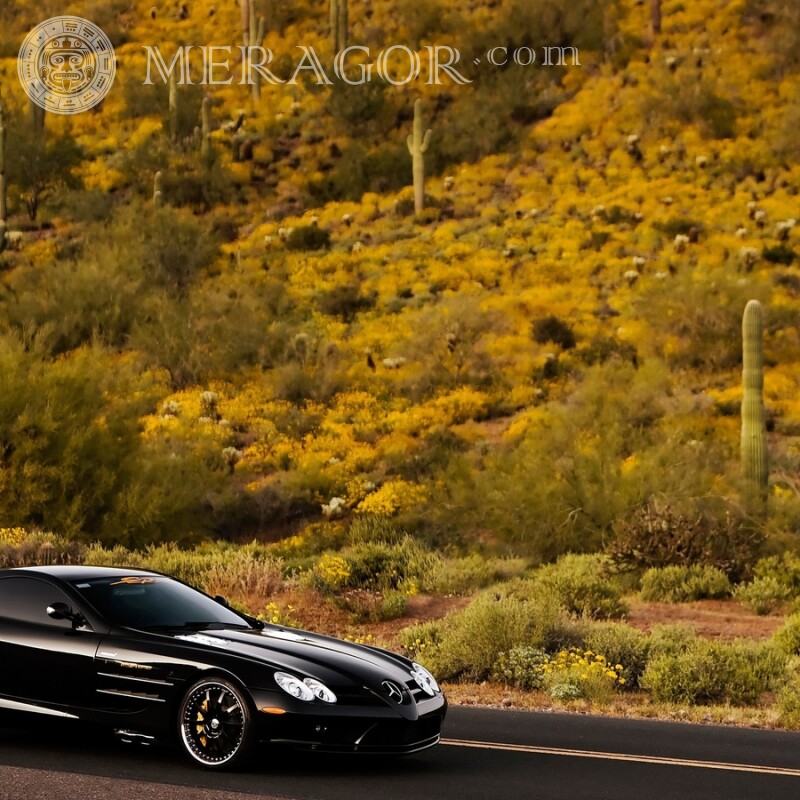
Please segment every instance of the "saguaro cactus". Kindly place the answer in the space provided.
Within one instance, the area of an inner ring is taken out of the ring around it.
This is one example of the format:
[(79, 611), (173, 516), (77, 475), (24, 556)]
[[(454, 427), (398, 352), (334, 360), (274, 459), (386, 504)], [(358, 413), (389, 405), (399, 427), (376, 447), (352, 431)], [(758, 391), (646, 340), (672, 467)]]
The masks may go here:
[(29, 97), (29, 112), (32, 128), (35, 136), (40, 137), (44, 131), (45, 121), (45, 109), (40, 106), (31, 99)]
[(213, 158), (211, 136), (211, 116), (210, 111), (211, 101), (209, 97), (204, 97), (202, 102), (201, 111), (201, 153), (202, 159), (205, 165), (209, 165)]
[(250, 0), (240, 0), (240, 4), (241, 20), (243, 43), (246, 48), (249, 44), (250, 24)]
[(177, 80), (175, 76), (175, 71), (170, 72), (169, 81), (169, 120), (170, 136), (173, 141), (177, 141), (179, 130), (179, 98)]
[(2, 106), (0, 106), (0, 221), (6, 222), (7, 214), (7, 191), (6, 180), (5, 157), (5, 140), (6, 130), (5, 130)]
[(408, 136), (407, 142), (409, 151), (412, 156), (412, 161), (415, 207), (415, 213), (420, 214), (424, 208), (424, 188), (425, 170), (424, 155), (428, 148), (432, 132), (430, 128), (423, 133), (423, 126), (421, 108), (421, 99), (416, 99), (414, 107), (414, 117), (413, 134)]
[[(255, 8), (255, 0), (242, 0), (242, 3), (249, 3), (247, 17), (248, 28), (245, 40), (245, 44), (248, 49), (248, 61), (251, 57), (251, 48), (260, 47), (264, 41), (266, 24), (264, 16), (256, 17)], [(256, 71), (251, 71), (249, 77), (251, 82), (253, 99), (254, 103), (258, 103), (260, 99), (261, 75)], [(243, 12), (242, 19), (244, 25), (245, 17)]]
[(7, 208), (7, 196), (5, 166), (5, 129), (2, 110), (2, 106), (0, 106), (0, 254), (6, 249), (7, 243), (7, 230), (6, 226)]
[(766, 429), (766, 416), (763, 398), (763, 317), (761, 304), (754, 299), (747, 303), (744, 313), (742, 325), (743, 341), (743, 387), (741, 439), (741, 454), (743, 474), (749, 495), (749, 500), (754, 507), (763, 510), (766, 502), (768, 479), (768, 459)]
[(349, 19), (348, 16), (348, 0), (330, 0), (330, 32), (332, 48), (335, 54), (346, 48), (347, 44)]
[(161, 171), (157, 171), (154, 176), (153, 189), (153, 202), (156, 207), (160, 207), (163, 206), (163, 180)]
[(650, 0), (651, 32), (653, 35), (657, 35), (661, 33), (662, 23), (661, 0)]

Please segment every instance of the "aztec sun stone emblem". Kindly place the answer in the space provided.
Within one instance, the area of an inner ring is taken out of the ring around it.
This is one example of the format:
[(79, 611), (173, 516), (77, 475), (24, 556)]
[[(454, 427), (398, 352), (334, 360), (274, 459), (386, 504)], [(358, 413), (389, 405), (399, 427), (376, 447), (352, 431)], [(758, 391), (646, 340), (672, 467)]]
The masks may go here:
[(113, 46), (104, 32), (94, 24), (82, 18), (61, 16), (50, 19), (40, 24), (29, 33), (19, 51), (18, 72), (23, 88), (33, 102), (48, 111), (61, 114), (74, 114), (87, 110), (100, 102), (110, 90), (115, 74), (115, 56)]

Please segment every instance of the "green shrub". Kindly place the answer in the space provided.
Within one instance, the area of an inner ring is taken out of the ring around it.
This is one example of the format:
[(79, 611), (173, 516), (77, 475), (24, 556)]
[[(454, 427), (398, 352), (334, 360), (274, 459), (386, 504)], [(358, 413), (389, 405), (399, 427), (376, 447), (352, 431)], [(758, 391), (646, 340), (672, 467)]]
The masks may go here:
[(759, 559), (753, 571), (755, 578), (771, 578), (790, 589), (790, 596), (794, 597), (800, 594), (800, 556), (791, 552), (785, 552), (780, 555), (771, 556)]
[[(332, 596), (341, 607), (361, 618), (376, 622), (401, 617), (405, 612), (409, 596), (417, 592), (438, 563), (438, 558), (404, 533), (402, 539), (392, 542), (370, 539), (374, 532), (370, 533), (362, 527), (356, 529), (355, 535), (359, 542), (336, 552), (326, 552), (313, 564), (304, 577), (307, 584), (324, 594)], [(394, 529), (383, 533), (394, 535)]]
[(644, 574), (641, 581), (641, 595), (643, 600), (677, 603), (709, 598), (728, 597), (731, 593), (731, 584), (725, 573), (714, 567), (697, 565), (687, 566), (674, 565), (665, 567), (648, 569)]
[(408, 657), (426, 664), (429, 660), (429, 655), (438, 649), (443, 637), (443, 626), (441, 621), (429, 621), (412, 625), (400, 631), (398, 636), (399, 642)]
[(682, 217), (673, 217), (663, 221), (655, 221), (652, 226), (670, 239), (674, 239), (678, 235), (693, 235), (697, 232), (702, 232), (704, 228), (703, 224), (698, 220)]
[(403, 616), (406, 610), (408, 602), (408, 592), (396, 590), (379, 591), (363, 589), (345, 589), (335, 595), (334, 600), (335, 605), (353, 615), (358, 621), (376, 623), (394, 619)]
[(142, 551), (133, 551), (121, 545), (115, 545), (107, 548), (99, 543), (94, 543), (86, 548), (84, 556), (85, 563), (98, 566), (144, 568), (145, 560)]
[(551, 698), (557, 700), (574, 700), (582, 698), (581, 688), (572, 680), (558, 682), (552, 682), (548, 692)]
[(626, 614), (627, 608), (621, 599), (621, 592), (606, 569), (607, 563), (603, 556), (591, 555), (566, 554), (554, 564), (541, 567), (530, 579), (557, 598), (567, 612), (576, 616), (594, 619), (618, 618)]
[(363, 295), (358, 284), (354, 283), (338, 286), (319, 296), (319, 310), (324, 314), (332, 316), (340, 316), (346, 322), (351, 322), (357, 313), (371, 309), (375, 306), (376, 300), (375, 294)]
[(347, 540), (350, 545), (378, 542), (388, 544), (400, 544), (407, 536), (406, 532), (391, 519), (383, 515), (363, 514), (354, 517), (347, 531)]
[(765, 261), (775, 264), (791, 265), (798, 255), (791, 247), (781, 244), (774, 246), (764, 248), (762, 255)]
[(784, 652), (791, 655), (796, 655), (800, 654), (800, 613), (796, 613), (789, 616), (785, 621), (783, 625), (775, 634), (773, 638), (776, 645)]
[(674, 656), (688, 650), (697, 640), (697, 635), (694, 628), (684, 623), (665, 623), (654, 627), (650, 633), (649, 640), (649, 658), (654, 658), (662, 656)]
[(154, 374), (146, 375), (137, 360), (125, 359), (99, 345), (81, 347), (56, 359), (44, 354), (38, 335), (26, 334), (27, 342), (12, 335), (0, 335), (0, 426), (3, 454), (0, 513), (6, 525), (41, 526), (76, 539), (94, 538), (117, 542), (153, 541), (165, 536), (186, 537), (208, 524), (207, 493), (219, 487), (219, 477), (196, 459), (189, 468), (187, 454), (160, 441), (142, 441), (142, 418), (153, 411), (158, 391)]
[(612, 359), (617, 359), (631, 363), (636, 363), (638, 356), (636, 345), (629, 342), (622, 341), (613, 336), (596, 335), (587, 341), (577, 352), (578, 357), (587, 365), (603, 364)]
[(408, 605), (408, 594), (404, 592), (394, 590), (385, 593), (382, 598), (378, 612), (378, 617), (377, 621), (382, 621), (396, 619), (404, 615)]
[(788, 675), (776, 698), (776, 706), (779, 713), (779, 722), (784, 727), (792, 729), (800, 729), (800, 668), (796, 658), (787, 669)]
[(463, 677), (479, 681), (488, 676), (501, 654), (529, 641), (533, 620), (528, 603), (508, 597), (497, 599), (492, 593), (478, 596), (464, 611), (447, 617), (435, 661), (441, 678)]
[(289, 234), (286, 241), (286, 246), (288, 250), (299, 251), (312, 251), (330, 248), (330, 233), (326, 230), (313, 225), (294, 228)]
[(136, 262), (144, 279), (164, 288), (173, 295), (184, 296), (191, 284), (203, 277), (217, 256), (219, 243), (215, 235), (189, 212), (166, 207), (156, 209), (150, 204), (135, 203), (119, 212), (112, 227), (112, 234), (118, 238), (118, 246), (122, 248), (127, 258)]
[(751, 35), (764, 42), (765, 50), (772, 56), (774, 75), (778, 77), (795, 72), (800, 65), (800, 9), (795, 3), (786, 3), (779, 0), (747, 0), (740, 9), (744, 21), (754, 27)]
[(553, 652), (583, 645), (586, 633), (587, 621), (570, 615), (562, 605), (559, 598), (541, 584), (529, 579), (518, 579), (507, 584), (503, 589), (505, 596), (526, 603), (530, 617), (529, 639), (528, 644)]
[(740, 584), (734, 591), (734, 597), (747, 608), (760, 615), (768, 614), (784, 601), (790, 599), (792, 593), (790, 588), (772, 575), (753, 578), (752, 582)]
[(155, 546), (148, 546), (143, 552), (141, 558), (141, 567), (151, 569), (168, 574), (193, 585), (202, 587), (205, 578), (212, 565), (223, 563), (224, 557), (219, 554), (213, 554), (209, 552), (199, 551), (183, 550), (172, 544), (166, 544)]
[[(701, 448), (689, 444), (685, 435), (664, 434), (675, 427), (673, 406), (680, 391), (662, 365), (651, 359), (636, 367), (612, 358), (607, 363), (583, 370), (582, 379), (566, 402), (551, 401), (540, 421), (531, 421), (524, 438), (490, 450), (479, 471), (469, 462), (462, 474), (453, 469), (446, 474), (447, 490), (440, 495), (447, 524), (462, 533), (489, 529), (518, 555), (526, 554), (542, 564), (566, 552), (597, 550), (609, 537), (607, 532), (655, 493), (689, 503), (691, 498), (713, 493), (712, 479), (725, 465), (723, 448), (711, 442)], [(621, 467), (632, 454), (636, 455), (634, 470)], [(481, 515), (475, 515), (475, 496), (481, 499)], [(676, 462), (685, 465), (680, 471), (672, 467)]]
[(682, 125), (697, 124), (705, 137), (711, 139), (731, 138), (736, 132), (736, 108), (731, 101), (717, 93), (716, 86), (702, 79), (693, 86), (691, 91), (676, 91), (675, 78), (671, 75), (660, 79), (656, 93), (648, 93), (642, 96), (641, 113), (655, 124), (658, 119), (667, 121), (671, 120)]
[(323, 523), (313, 523), (305, 528), (300, 534), (283, 539), (268, 545), (266, 549), (269, 554), (283, 563), (285, 571), (303, 571), (312, 567), (315, 558), (328, 550), (337, 550), (344, 546), (346, 539), (346, 535), (343, 525), (327, 521)]
[(531, 330), (532, 339), (540, 344), (551, 343), (559, 345), (564, 350), (568, 350), (575, 347), (576, 341), (574, 333), (569, 325), (557, 317), (552, 315), (537, 320), (533, 322)]
[(384, 592), (402, 589), (415, 592), (438, 559), (409, 536), (407, 536), (397, 544), (381, 542), (363, 542), (347, 548), (341, 552), (349, 571), (349, 577), (345, 585), (351, 588), (369, 589)]
[(641, 686), (651, 692), (657, 701), (687, 704), (729, 703), (736, 705), (754, 705), (762, 693), (771, 689), (785, 667), (786, 656), (773, 646), (741, 641), (729, 643), (721, 643), (698, 639), (682, 652), (670, 654), (666, 653), (651, 658), (640, 680)]
[(526, 690), (541, 689), (544, 684), (544, 667), (549, 661), (548, 655), (542, 648), (527, 646), (518, 646), (506, 653), (501, 654), (494, 667), (491, 674), (492, 679), (520, 689)]
[(620, 623), (593, 623), (588, 630), (585, 641), (587, 648), (593, 652), (603, 654), (611, 665), (622, 665), (621, 675), (625, 681), (625, 687), (629, 689), (638, 689), (640, 677), (646, 667), (650, 645), (647, 635), (631, 626)]
[[(348, 200), (359, 201), (365, 192), (377, 192), (396, 191), (408, 184), (410, 175), (408, 152), (405, 141), (401, 142), (389, 142), (370, 150), (365, 150), (361, 145), (354, 143), (346, 147), (331, 171), (320, 178), (309, 181), (308, 192), (317, 206), (333, 200)], [(353, 96), (365, 97), (364, 92), (354, 92)], [(364, 89), (364, 86), (354, 88)]]
[(489, 558), (475, 553), (459, 558), (443, 559), (434, 570), (425, 584), (424, 588), (435, 593), (450, 595), (469, 594), (472, 590), (485, 587), (497, 581), (506, 580), (517, 576), (524, 571), (527, 562), (523, 559)]

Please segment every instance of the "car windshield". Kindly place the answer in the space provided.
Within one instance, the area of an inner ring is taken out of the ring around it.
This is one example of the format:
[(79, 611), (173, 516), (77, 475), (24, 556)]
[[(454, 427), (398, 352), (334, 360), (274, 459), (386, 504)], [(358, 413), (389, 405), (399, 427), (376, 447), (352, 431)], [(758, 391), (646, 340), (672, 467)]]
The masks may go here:
[(237, 614), (209, 597), (188, 586), (164, 576), (142, 575), (138, 576), (122, 576), (72, 582), (74, 587), (112, 625), (155, 630), (187, 629), (196, 630), (227, 627), (249, 628), (247, 621)]

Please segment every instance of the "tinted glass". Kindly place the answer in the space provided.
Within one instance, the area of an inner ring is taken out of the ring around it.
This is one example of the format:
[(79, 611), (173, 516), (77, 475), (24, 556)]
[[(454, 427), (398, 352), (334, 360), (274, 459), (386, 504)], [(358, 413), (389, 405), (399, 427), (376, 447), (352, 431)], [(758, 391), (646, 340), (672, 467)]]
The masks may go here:
[(34, 578), (24, 577), (10, 577), (0, 580), (0, 616), (26, 622), (62, 627), (71, 627), (70, 620), (55, 620), (49, 617), (46, 612), (48, 606), (59, 601), (73, 607), (73, 603), (62, 591), (46, 582)]
[(137, 628), (177, 628), (188, 626), (197, 628), (218, 625), (249, 627), (244, 619), (200, 592), (166, 577), (154, 576), (128, 576), (81, 581), (77, 581), (72, 584), (91, 605), (111, 624)]

